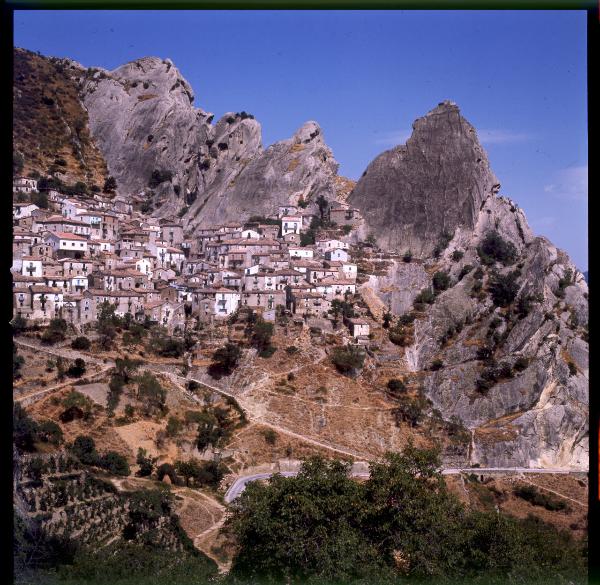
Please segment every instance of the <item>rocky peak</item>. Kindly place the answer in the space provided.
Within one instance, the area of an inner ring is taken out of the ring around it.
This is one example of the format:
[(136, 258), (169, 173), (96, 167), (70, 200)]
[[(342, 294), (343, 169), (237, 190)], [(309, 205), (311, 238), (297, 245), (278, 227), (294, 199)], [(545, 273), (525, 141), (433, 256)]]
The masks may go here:
[(312, 141), (323, 143), (321, 132), (321, 129), (317, 122), (313, 121), (307, 121), (294, 133), (293, 138), (295, 144), (307, 144)]
[(475, 129), (462, 115), (455, 102), (445, 101), (413, 123), (413, 133), (407, 142), (381, 154), (369, 165), (349, 197), (349, 202), (359, 208), (365, 218), (368, 230), (377, 236), (378, 242), (384, 248), (401, 252), (409, 250), (418, 255), (427, 256), (432, 252), (444, 232), (453, 232), (459, 227), (473, 230), (481, 206), (486, 198), (496, 193), (500, 187), (499, 182), (490, 168), (486, 153), (479, 143)]

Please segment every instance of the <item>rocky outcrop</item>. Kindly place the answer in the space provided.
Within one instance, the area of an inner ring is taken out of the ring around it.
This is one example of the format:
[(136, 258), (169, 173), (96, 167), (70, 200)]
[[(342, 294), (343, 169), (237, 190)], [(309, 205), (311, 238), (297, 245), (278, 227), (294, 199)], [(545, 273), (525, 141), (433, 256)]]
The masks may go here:
[(421, 257), (429, 256), (444, 232), (453, 233), (457, 228), (474, 229), (482, 202), (499, 188), (499, 182), (490, 168), (486, 154), (479, 144), (475, 129), (461, 116), (458, 106), (446, 100), (413, 124), (413, 132), (406, 144), (398, 146), (381, 154), (369, 165), (347, 200), (360, 210), (366, 222), (366, 230), (375, 236), (379, 245), (385, 249), (401, 252), (411, 251)]
[[(545, 238), (533, 236), (523, 212), (509, 198), (490, 196), (483, 203), (471, 229), (459, 228), (439, 259), (428, 259), (423, 266), (395, 262), (385, 278), (373, 285), (366, 283), (386, 304), (409, 311), (405, 303), (421, 289), (431, 286), (431, 275), (441, 271), (450, 274), (450, 287), (438, 294), (433, 304), (417, 317), (414, 326), (414, 343), (404, 350), (409, 370), (423, 373), (423, 389), (433, 405), (447, 419), (455, 415), (474, 433), (470, 462), (488, 466), (571, 467), (587, 469), (589, 363), (587, 335), (588, 307), (588, 288), (584, 277), (566, 255)], [(499, 262), (486, 266), (481, 260), (477, 250), (485, 236), (492, 231), (515, 246), (517, 258), (506, 266)], [(491, 285), (498, 275), (506, 277), (510, 272), (516, 276), (517, 289), (514, 301), (505, 307), (496, 305), (491, 294)], [(494, 378), (487, 389), (480, 386), (481, 380), (489, 379), (492, 372)], [(436, 361), (438, 369), (430, 368)]]
[(274, 213), (280, 204), (297, 203), (300, 198), (313, 205), (319, 194), (333, 200), (340, 187), (337, 178), (337, 163), (323, 139), (322, 131), (316, 122), (306, 122), (294, 135), (263, 150), (260, 125), (250, 114), (227, 112), (213, 125), (213, 115), (193, 107), (194, 95), (192, 89), (170, 60), (148, 57), (126, 64), (112, 71), (79, 69), (84, 103), (89, 112), (91, 131), (105, 155), (110, 172), (117, 180), (120, 192), (126, 195), (141, 194), (153, 203), (153, 214), (161, 217), (173, 216), (183, 210), (183, 219), (190, 234), (199, 226), (247, 219), (252, 215), (262, 215)]
[[(274, 144), (264, 151), (251, 156), (239, 152), (237, 130), (235, 126), (225, 134), (221, 133), (218, 139), (225, 145), (220, 152), (212, 150), (213, 160), (206, 158), (208, 168), (203, 173), (203, 188), (199, 188), (197, 200), (186, 217), (189, 226), (200, 226), (229, 221), (243, 221), (254, 215), (264, 216), (277, 213), (278, 205), (295, 204), (302, 199), (316, 208), (315, 201), (320, 195), (332, 200), (336, 194), (336, 176), (338, 164), (323, 139), (322, 130), (315, 121), (304, 124), (291, 138)], [(217, 124), (218, 131), (222, 121)]]
[(190, 86), (170, 60), (147, 57), (126, 64), (112, 71), (93, 69), (81, 71), (82, 92), (85, 105), (89, 113), (90, 129), (104, 154), (111, 174), (116, 178), (121, 193), (128, 195), (143, 193), (155, 203), (162, 206), (159, 216), (172, 213), (182, 206), (186, 195), (197, 188), (197, 161), (200, 145), (204, 143), (210, 131), (211, 115), (192, 106), (194, 95)]

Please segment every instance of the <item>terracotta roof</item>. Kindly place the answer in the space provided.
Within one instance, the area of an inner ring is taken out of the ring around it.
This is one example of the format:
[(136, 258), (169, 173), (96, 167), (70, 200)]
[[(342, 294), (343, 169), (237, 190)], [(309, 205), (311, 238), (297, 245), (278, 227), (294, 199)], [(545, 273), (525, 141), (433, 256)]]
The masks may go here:
[(65, 239), (88, 242), (88, 239), (84, 237), (77, 234), (70, 233), (64, 232), (58, 232), (56, 233), (50, 232), (48, 233), (59, 238), (60, 239)]

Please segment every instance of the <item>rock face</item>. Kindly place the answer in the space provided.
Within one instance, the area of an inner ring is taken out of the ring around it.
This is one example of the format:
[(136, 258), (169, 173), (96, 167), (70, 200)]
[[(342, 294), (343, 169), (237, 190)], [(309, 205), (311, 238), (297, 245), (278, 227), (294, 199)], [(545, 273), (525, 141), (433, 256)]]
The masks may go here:
[(398, 146), (381, 154), (369, 165), (347, 201), (359, 208), (366, 222), (368, 231), (376, 236), (378, 244), (385, 249), (403, 252), (409, 250), (422, 258), (432, 252), (444, 231), (451, 233), (458, 227), (470, 229), (474, 227), (482, 201), (499, 188), (499, 182), (491, 170), (485, 153), (479, 144), (475, 130), (461, 115), (456, 104), (446, 101), (413, 123), (413, 133), (405, 145)]
[[(191, 88), (170, 60), (148, 57), (126, 64), (110, 72), (103, 70), (82, 71), (83, 96), (85, 105), (89, 113), (90, 129), (104, 154), (111, 174), (117, 179), (119, 191), (125, 194), (146, 193), (155, 203), (162, 202), (162, 216), (183, 206), (184, 195), (196, 188), (197, 178), (196, 164), (199, 148), (208, 134), (211, 115), (192, 106), (194, 96)], [(163, 174), (152, 182), (153, 171)]]
[(279, 204), (297, 203), (300, 197), (312, 204), (321, 193), (330, 200), (336, 196), (337, 162), (324, 142), (321, 129), (316, 122), (306, 122), (290, 139), (281, 141), (264, 150), (261, 143), (261, 127), (254, 117), (245, 113), (226, 113), (213, 125), (213, 115), (193, 107), (194, 94), (190, 86), (169, 59), (147, 57), (126, 64), (110, 72), (103, 70), (79, 70), (85, 105), (89, 112), (90, 129), (106, 158), (110, 173), (116, 178), (121, 192), (126, 195), (141, 193), (154, 204), (153, 216), (172, 216), (185, 208), (183, 219), (190, 234), (198, 226), (248, 219), (251, 215), (271, 214)]
[[(395, 262), (386, 277), (366, 284), (389, 306), (407, 311), (406, 304), (423, 288), (431, 286), (431, 275), (438, 271), (450, 274), (450, 284), (415, 322), (414, 344), (404, 349), (408, 370), (422, 373), (424, 392), (445, 419), (457, 416), (473, 434), (469, 463), (479, 463), (483, 466), (568, 467), (586, 470), (588, 453), (588, 411), (589, 361), (587, 335), (588, 309), (586, 280), (565, 254), (543, 237), (534, 237), (521, 210), (509, 198), (490, 196), (483, 202), (472, 230), (458, 229), (439, 259), (428, 259), (424, 266)], [(493, 231), (516, 248), (517, 258), (506, 267), (500, 262), (484, 265), (477, 251), (486, 235)], [(491, 293), (494, 280), (511, 273), (516, 277), (515, 299), (507, 306), (497, 306)], [(493, 372), (495, 378), (488, 389), (478, 388), (478, 384)], [(436, 361), (443, 365), (433, 372), (431, 366)]]
[(321, 129), (316, 122), (306, 122), (291, 139), (280, 141), (262, 152), (258, 148), (253, 152), (240, 152), (239, 127), (228, 128), (226, 132), (220, 131), (221, 119), (216, 128), (216, 134), (226, 147), (220, 151), (211, 151), (211, 158), (204, 159), (211, 166), (202, 173), (202, 187), (198, 191), (198, 199), (186, 217), (189, 226), (201, 226), (234, 220), (243, 221), (254, 215), (267, 215), (276, 213), (279, 205), (296, 204), (301, 198), (316, 208), (315, 201), (321, 194), (329, 199), (335, 198), (336, 192), (335, 182), (338, 165), (331, 151), (324, 142)]

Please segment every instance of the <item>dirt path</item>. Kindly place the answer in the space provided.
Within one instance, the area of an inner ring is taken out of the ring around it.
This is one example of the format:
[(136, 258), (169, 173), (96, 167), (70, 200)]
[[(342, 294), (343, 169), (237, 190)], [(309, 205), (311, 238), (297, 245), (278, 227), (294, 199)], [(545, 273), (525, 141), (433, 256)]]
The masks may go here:
[(549, 488), (545, 487), (526, 479), (522, 477), (518, 479), (537, 488), (551, 493), (569, 501), (577, 504), (587, 509), (588, 505), (589, 504), (581, 502), (563, 494)]

